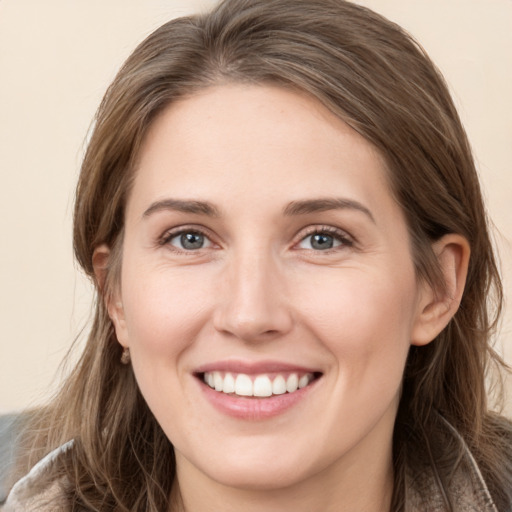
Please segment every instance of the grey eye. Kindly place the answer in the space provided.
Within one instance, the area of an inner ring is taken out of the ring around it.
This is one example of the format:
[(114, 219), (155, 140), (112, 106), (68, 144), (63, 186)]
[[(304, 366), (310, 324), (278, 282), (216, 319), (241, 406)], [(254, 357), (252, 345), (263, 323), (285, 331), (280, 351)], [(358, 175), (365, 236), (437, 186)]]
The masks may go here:
[(209, 239), (202, 234), (197, 232), (190, 231), (188, 232), (183, 232), (171, 238), (169, 243), (173, 246), (183, 250), (191, 251), (195, 250), (202, 249), (211, 245)]
[(300, 243), (299, 247), (303, 249), (311, 249), (319, 251), (331, 249), (338, 246), (342, 245), (342, 241), (335, 236), (327, 233), (315, 233), (305, 237)]

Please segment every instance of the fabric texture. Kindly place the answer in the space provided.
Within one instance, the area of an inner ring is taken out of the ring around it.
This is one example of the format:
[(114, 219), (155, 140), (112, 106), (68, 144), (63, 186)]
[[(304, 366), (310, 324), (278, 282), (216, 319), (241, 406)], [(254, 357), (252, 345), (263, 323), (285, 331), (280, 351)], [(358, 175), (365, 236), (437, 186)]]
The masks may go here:
[(4, 502), (7, 496), (8, 485), (7, 478), (13, 469), (16, 447), (16, 439), (19, 429), (19, 415), (14, 414), (0, 416), (0, 504)]
[(71, 449), (74, 441), (70, 441), (53, 451), (36, 464), (29, 473), (14, 485), (5, 503), (0, 510), (3, 512), (69, 512), (64, 495), (64, 480), (52, 480), (49, 485), (42, 486), (41, 482), (46, 480), (58, 458)]

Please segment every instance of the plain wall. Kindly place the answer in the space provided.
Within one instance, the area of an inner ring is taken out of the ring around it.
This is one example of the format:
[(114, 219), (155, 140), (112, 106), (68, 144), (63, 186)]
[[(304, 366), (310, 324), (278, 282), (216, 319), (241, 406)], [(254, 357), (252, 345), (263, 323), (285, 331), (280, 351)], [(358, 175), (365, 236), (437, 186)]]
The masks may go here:
[[(41, 402), (58, 383), (58, 365), (74, 340), (87, 325), (92, 297), (90, 285), (73, 264), (71, 236), (73, 193), (88, 128), (104, 91), (121, 64), (138, 42), (170, 17), (189, 13), (212, 4), (211, 0), (0, 0), (0, 231), (2, 238), (0, 254), (0, 413), (21, 409)], [(420, 41), (443, 72), (451, 89), (473, 146), (490, 214), (496, 225), (496, 241), (500, 251), (507, 298), (512, 298), (512, 105), (512, 0), (360, 0), (361, 4), (369, 6), (405, 27)], [(498, 347), (512, 363), (512, 310), (506, 310)]]

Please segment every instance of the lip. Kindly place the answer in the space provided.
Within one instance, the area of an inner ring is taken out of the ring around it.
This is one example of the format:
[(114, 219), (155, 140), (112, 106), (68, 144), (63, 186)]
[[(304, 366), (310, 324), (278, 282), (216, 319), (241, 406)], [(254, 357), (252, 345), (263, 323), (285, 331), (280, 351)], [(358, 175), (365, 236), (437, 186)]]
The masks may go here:
[[(322, 373), (317, 369), (274, 361), (247, 362), (243, 361), (221, 361), (200, 366), (194, 372), (195, 379), (204, 397), (215, 409), (223, 414), (237, 419), (249, 421), (260, 421), (272, 418), (282, 414), (305, 400), (316, 388)], [(316, 377), (309, 385), (294, 392), (262, 398), (258, 397), (242, 397), (232, 394), (228, 394), (216, 391), (208, 386), (201, 377), (204, 373), (213, 371), (242, 373), (253, 376), (259, 374), (289, 373), (293, 372), (300, 373), (313, 373)]]
[(215, 371), (237, 373), (243, 373), (249, 375), (298, 372), (299, 373), (312, 373), (317, 374), (322, 372), (317, 368), (313, 368), (291, 364), (289, 363), (269, 360), (265, 361), (251, 362), (239, 360), (227, 360), (225, 361), (220, 361), (203, 365), (194, 370), (194, 374), (201, 374)]

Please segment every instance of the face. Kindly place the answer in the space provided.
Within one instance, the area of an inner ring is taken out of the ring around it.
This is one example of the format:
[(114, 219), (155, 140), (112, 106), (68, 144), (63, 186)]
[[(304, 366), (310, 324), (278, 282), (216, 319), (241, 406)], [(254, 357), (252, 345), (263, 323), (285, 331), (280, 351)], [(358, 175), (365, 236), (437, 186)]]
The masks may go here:
[(406, 357), (420, 322), (423, 296), (413, 265), (405, 220), (391, 193), (383, 160), (368, 142), (311, 98), (275, 87), (226, 85), (211, 88), (172, 105), (154, 122), (143, 147), (127, 209), (121, 278), (117, 301), (110, 309), (120, 343), (130, 348), (135, 377), (152, 412), (175, 447), (179, 475), (191, 474), (228, 485), (264, 488), (287, 486), (323, 475), (368, 469), (374, 458), (391, 464), (391, 438)]

